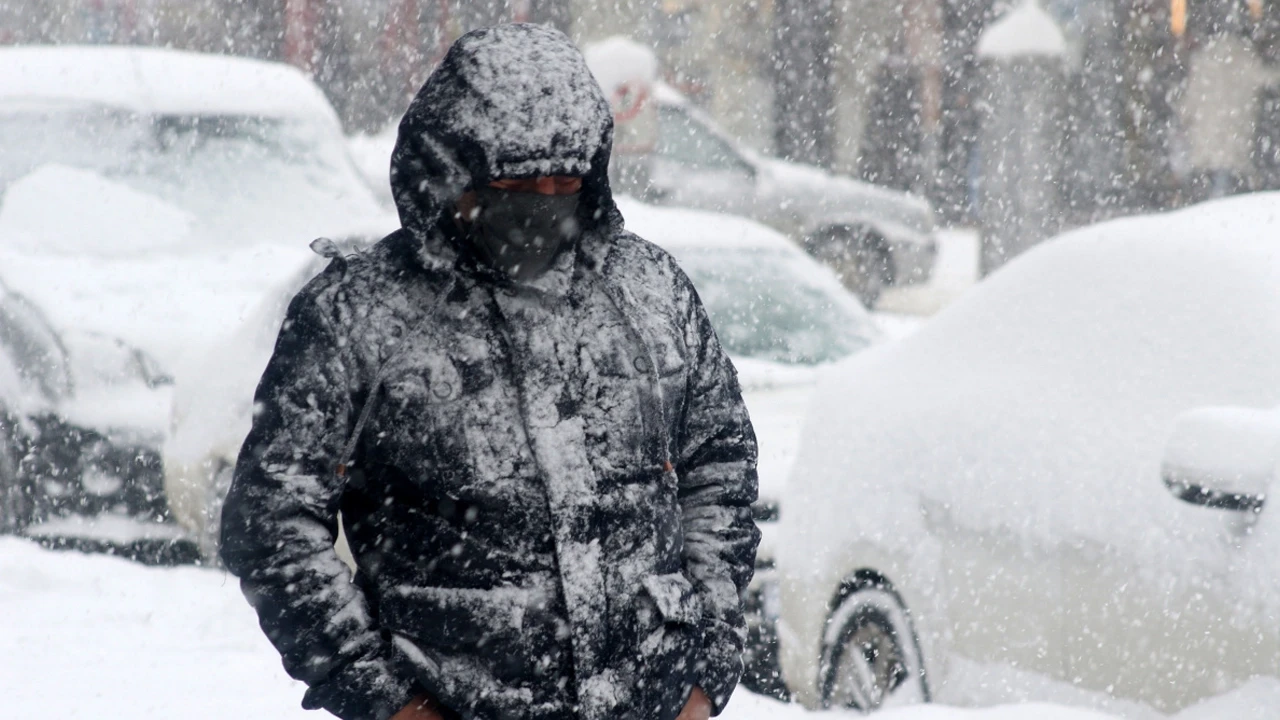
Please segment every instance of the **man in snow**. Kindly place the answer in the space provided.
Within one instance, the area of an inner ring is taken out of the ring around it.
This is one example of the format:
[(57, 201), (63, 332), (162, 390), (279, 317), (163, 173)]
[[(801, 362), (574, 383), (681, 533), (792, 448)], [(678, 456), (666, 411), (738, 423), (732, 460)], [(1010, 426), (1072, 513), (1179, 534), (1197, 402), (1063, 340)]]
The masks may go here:
[[(289, 672), (309, 685), (303, 704), (346, 718), (560, 718), (660, 720), (705, 718), (723, 708), (740, 674), (743, 627), (738, 594), (750, 579), (758, 536), (748, 508), (756, 497), (755, 440), (732, 368), (689, 281), (666, 252), (625, 231), (606, 178), (613, 129), (610, 108), (576, 48), (559, 32), (536, 25), (508, 25), (472, 32), (458, 41), (423, 87), (401, 123), (390, 176), (403, 227), (365, 253), (335, 260), (294, 299), (256, 396), (256, 418), (239, 458), (222, 519), (222, 559), (237, 577)], [(354, 580), (334, 551), (339, 512), (358, 570)]]

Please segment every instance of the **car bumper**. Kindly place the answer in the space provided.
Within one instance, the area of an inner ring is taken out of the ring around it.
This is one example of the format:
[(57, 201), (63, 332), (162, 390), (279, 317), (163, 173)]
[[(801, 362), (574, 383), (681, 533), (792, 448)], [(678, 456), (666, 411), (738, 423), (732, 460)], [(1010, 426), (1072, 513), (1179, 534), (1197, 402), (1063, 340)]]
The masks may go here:
[(926, 283), (932, 276), (938, 253), (938, 246), (935, 236), (903, 232), (897, 236), (888, 239), (890, 257), (893, 267), (893, 286), (903, 286)]

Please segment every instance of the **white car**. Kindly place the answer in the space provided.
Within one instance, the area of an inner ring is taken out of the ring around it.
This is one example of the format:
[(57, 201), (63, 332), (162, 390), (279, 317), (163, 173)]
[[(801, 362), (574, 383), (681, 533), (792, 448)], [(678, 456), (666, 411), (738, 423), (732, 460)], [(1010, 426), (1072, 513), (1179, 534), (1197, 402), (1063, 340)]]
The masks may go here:
[(306, 245), (316, 237), (379, 237), (397, 225), (394, 213), (375, 196), (352, 163), (336, 114), (315, 84), (294, 68), (282, 64), (153, 48), (60, 46), (0, 48), (0, 193), (0, 258), (9, 284), (44, 308), (56, 328), (104, 331), (148, 351), (179, 377), (186, 359), (203, 354), (209, 340), (235, 326), (263, 293), (297, 271), (311, 257)]
[[(836, 367), (821, 381), (788, 487), (780, 550), (783, 669), (793, 691), (806, 705), (873, 708), (946, 696), (950, 658), (1015, 668), (1170, 712), (1240, 685), (1252, 676), (1280, 674), (1280, 515), (1264, 503), (1265, 483), (1215, 479), (1192, 442), (1204, 434), (1182, 414), (1208, 406), (1271, 408), (1280, 404), (1280, 194), (1215, 202), (1167, 214), (1118, 220), (1066, 234), (1013, 261), (906, 340), (870, 349)], [(1276, 455), (1258, 462), (1258, 450), (1240, 451), (1234, 467), (1275, 469)], [(1218, 440), (1219, 457), (1250, 446)]]
[(747, 216), (784, 232), (840, 274), (847, 287), (872, 307), (885, 287), (924, 283), (931, 277), (937, 255), (933, 210), (923, 198), (828, 172), (820, 168), (766, 156), (741, 148), (719, 129), (712, 120), (671, 87), (658, 82), (654, 95), (658, 119), (658, 136), (650, 166), (649, 199), (660, 204), (704, 209)]
[(0, 283), (0, 486), (0, 532), (28, 536), (49, 547), (104, 551), (144, 562), (167, 563), (197, 560), (196, 548), (172, 522), (162, 490), (158, 429), (168, 411), (172, 381), (147, 354), (114, 338), (94, 333), (54, 331), (39, 308)]

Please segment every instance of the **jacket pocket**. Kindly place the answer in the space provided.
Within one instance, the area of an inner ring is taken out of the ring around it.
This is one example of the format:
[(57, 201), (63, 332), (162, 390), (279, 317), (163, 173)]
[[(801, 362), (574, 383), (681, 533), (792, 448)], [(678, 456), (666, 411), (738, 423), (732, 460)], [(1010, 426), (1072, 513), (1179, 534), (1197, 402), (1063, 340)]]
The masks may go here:
[(667, 622), (699, 626), (702, 620), (702, 607), (701, 598), (696, 593), (692, 584), (682, 572), (658, 575), (651, 575), (644, 578), (642, 584), (647, 594), (652, 601), (662, 619)]
[(386, 629), (440, 650), (468, 649), (473, 651), (498, 643), (511, 643), (521, 639), (532, 593), (520, 588), (477, 589), (432, 587), (397, 587), (385, 592), (379, 603), (379, 621)]

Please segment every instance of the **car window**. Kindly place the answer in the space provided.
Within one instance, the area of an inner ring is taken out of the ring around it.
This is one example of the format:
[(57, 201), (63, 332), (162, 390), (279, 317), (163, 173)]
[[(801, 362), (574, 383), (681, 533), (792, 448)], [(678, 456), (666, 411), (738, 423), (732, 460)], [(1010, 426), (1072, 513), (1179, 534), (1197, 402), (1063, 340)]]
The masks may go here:
[(729, 144), (704, 124), (681, 108), (662, 105), (659, 109), (659, 131), (656, 152), (660, 158), (698, 169), (749, 171), (749, 165)]
[(695, 285), (718, 337), (725, 349), (732, 355), (789, 364), (808, 365), (832, 362), (868, 346), (873, 332), (866, 317), (833, 279), (828, 283), (806, 259), (781, 250), (721, 248), (676, 250), (677, 260)]
[(130, 113), (102, 108), (0, 108), (0, 191), (14, 181), (46, 164), (56, 164), (102, 172), (118, 170), (128, 165), (134, 154), (142, 151), (148, 142), (146, 126)]

